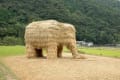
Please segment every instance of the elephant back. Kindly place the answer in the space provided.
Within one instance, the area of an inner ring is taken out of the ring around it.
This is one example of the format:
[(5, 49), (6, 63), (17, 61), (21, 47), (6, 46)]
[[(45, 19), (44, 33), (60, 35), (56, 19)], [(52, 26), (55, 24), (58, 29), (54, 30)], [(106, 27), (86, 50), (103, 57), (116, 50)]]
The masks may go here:
[(43, 21), (39, 21), (33, 22), (27, 25), (25, 31), (25, 37), (24, 35), (25, 39), (25, 43), (28, 43), (34, 45), (46, 46), (50, 43), (52, 42), (52, 43), (54, 42), (59, 43), (63, 43), (67, 41), (75, 39), (75, 29), (73, 25), (66, 23), (59, 22), (55, 20), (45, 20)]

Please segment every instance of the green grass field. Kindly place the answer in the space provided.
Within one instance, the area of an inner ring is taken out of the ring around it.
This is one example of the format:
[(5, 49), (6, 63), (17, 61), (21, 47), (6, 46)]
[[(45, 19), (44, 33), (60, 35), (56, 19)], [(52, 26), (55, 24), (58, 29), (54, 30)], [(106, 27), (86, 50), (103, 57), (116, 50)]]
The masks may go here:
[(25, 52), (25, 47), (23, 46), (0, 46), (0, 57), (9, 56), (19, 55), (23, 55)]
[[(103, 56), (114, 57), (120, 58), (120, 48), (116, 48), (106, 47), (79, 47), (78, 49), (80, 53), (88, 54), (97, 55)], [(0, 57), (10, 56), (23, 55), (25, 54), (25, 47), (23, 46), (0, 46)], [(69, 52), (65, 47), (64, 50), (65, 52)]]
[(81, 47), (80, 49), (79, 47), (79, 52), (81, 52), (85, 54), (89, 54), (96, 55), (104, 56), (113, 57), (120, 58), (120, 48), (106, 47)]

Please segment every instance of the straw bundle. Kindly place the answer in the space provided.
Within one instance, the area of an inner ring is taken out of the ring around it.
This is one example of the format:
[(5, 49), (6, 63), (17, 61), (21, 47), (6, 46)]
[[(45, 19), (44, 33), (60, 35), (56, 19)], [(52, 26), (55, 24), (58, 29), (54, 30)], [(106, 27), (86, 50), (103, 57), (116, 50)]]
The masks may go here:
[(67, 46), (68, 49), (70, 49), (73, 55), (73, 57), (76, 57), (77, 53), (76, 46), (75, 33), (75, 29), (73, 25), (66, 23), (59, 22), (55, 20), (46, 20), (44, 21), (38, 21), (30, 23), (26, 28), (25, 33), (25, 38), (26, 48), (26, 52), (28, 57), (34, 57), (38, 56), (43, 57), (42, 50), (44, 47), (47, 51), (47, 58), (54, 58), (61, 57), (62, 55), (62, 51), (63, 45)]

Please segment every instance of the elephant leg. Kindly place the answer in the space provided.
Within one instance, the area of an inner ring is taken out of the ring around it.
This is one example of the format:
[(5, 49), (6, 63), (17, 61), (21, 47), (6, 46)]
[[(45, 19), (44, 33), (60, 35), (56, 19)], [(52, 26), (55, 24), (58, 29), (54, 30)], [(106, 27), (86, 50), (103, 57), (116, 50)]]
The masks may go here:
[(66, 47), (68, 47), (68, 50), (69, 48), (72, 53), (73, 58), (78, 59), (85, 59), (87, 58), (83, 56), (78, 54), (77, 50), (76, 45), (72, 44), (70, 44)]
[(76, 57), (78, 53), (77, 54), (77, 49), (75, 45), (74, 44), (70, 44), (66, 47), (72, 52), (73, 59), (74, 58)]
[(42, 49), (36, 49), (36, 57), (44, 57), (43, 54), (43, 53)]
[(26, 50), (27, 56), (28, 58), (32, 58), (36, 57), (36, 52), (33, 46), (29, 45), (26, 45)]
[(48, 46), (47, 51), (47, 58), (50, 59), (56, 59), (57, 57), (57, 46), (55, 45), (56, 46), (51, 45), (53, 46)]
[(58, 58), (62, 57), (62, 53), (63, 47), (64, 46), (60, 45), (57, 47), (57, 57), (60, 57)]

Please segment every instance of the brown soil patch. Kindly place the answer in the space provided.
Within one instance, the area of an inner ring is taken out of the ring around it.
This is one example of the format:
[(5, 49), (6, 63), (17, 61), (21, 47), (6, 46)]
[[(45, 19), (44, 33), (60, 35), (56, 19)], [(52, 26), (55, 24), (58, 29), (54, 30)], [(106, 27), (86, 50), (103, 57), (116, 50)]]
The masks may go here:
[(119, 59), (104, 57), (95, 56), (85, 55), (88, 58), (86, 59), (72, 59), (72, 56), (69, 54), (65, 54), (63, 55), (67, 57), (65, 57), (61, 59), (50, 60), (46, 59), (39, 59), (41, 58), (35, 59), (27, 59), (26, 57), (22, 56), (18, 56), (8, 57), (4, 59), (5, 64), (9, 66), (21, 80), (120, 80), (120, 59)]

